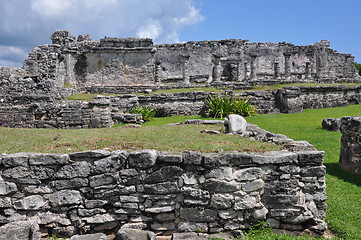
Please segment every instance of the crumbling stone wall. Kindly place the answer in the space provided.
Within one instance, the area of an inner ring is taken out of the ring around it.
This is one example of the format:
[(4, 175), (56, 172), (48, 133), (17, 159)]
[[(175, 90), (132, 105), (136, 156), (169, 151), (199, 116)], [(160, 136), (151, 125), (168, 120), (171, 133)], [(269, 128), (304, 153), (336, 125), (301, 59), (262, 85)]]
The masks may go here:
[(29, 57), (25, 60), (24, 65), (25, 70), (46, 79), (54, 79), (58, 88), (67, 84), (75, 86), (87, 86), (106, 85), (110, 86), (119, 85), (124, 85), (154, 83), (154, 53), (152, 39), (118, 38), (104, 38), (99, 41), (92, 41), (89, 37), (79, 36), (77, 40), (67, 31), (59, 31), (54, 33), (51, 38), (54, 44), (39, 46), (29, 53)]
[(40, 104), (35, 103), (30, 105), (20, 106), (12, 106), (0, 107), (0, 119), (3, 124), (11, 127), (34, 128), (99, 128), (110, 127), (114, 124), (108, 102), (96, 101), (91, 102), (73, 101), (68, 102), (63, 102), (52, 104)]
[[(67, 128), (108, 127), (116, 123), (141, 123), (141, 117), (133, 114), (129, 114), (130, 110), (137, 105), (146, 106), (156, 109), (157, 116), (188, 115), (194, 115), (203, 114), (205, 109), (205, 101), (211, 93), (200, 91), (194, 92), (183, 92), (171, 94), (135, 95), (130, 94), (110, 96), (99, 96), (89, 103), (78, 101), (61, 102), (54, 99), (54, 95), (34, 95), (22, 93), (7, 95), (3, 99), (12, 100), (14, 104), (8, 101), (0, 104), (0, 121), (11, 126), (18, 127), (44, 127)], [(289, 113), (300, 112), (304, 109), (313, 108), (339, 107), (351, 104), (359, 104), (361, 101), (360, 96), (361, 86), (352, 87), (338, 86), (332, 87), (289, 87), (273, 91), (244, 91), (240, 92), (226, 91), (227, 95), (236, 97), (249, 99), (251, 103), (255, 105), (259, 114), (278, 113)]]
[(0, 106), (13, 106), (20, 105), (43, 102), (48, 103), (60, 101), (64, 96), (72, 94), (73, 90), (71, 89), (64, 89), (61, 91), (55, 88), (55, 80), (42, 80), (39, 76), (31, 75), (27, 72), (22, 69), (14, 68), (0, 68)]
[(111, 152), (100, 150), (66, 154), (51, 154), (21, 153), (0, 155), (0, 190), (1, 224), (16, 221), (26, 220), (29, 216), (37, 218), (42, 232), (67, 237), (79, 233), (83, 234), (95, 232), (115, 232), (121, 227), (148, 229), (161, 234), (193, 231), (197, 228), (209, 233), (244, 229), (259, 221), (267, 221), (273, 228), (300, 231), (307, 229), (321, 234), (325, 229), (326, 196), (325, 189), (325, 168), (322, 164), (323, 152), (316, 151), (309, 143), (294, 141), (284, 136), (270, 133), (250, 124), (248, 134), (258, 139), (286, 144), (289, 151), (258, 153), (250, 153), (234, 152), (218, 154), (214, 153), (205, 154), (196, 152), (168, 153), (146, 150), (131, 152), (117, 151)]
[(304, 46), (297, 46), (287, 43), (251, 43), (246, 40), (227, 40), (190, 42), (179, 44), (167, 44), (153, 45), (152, 39), (142, 38), (104, 38), (99, 41), (92, 41), (89, 36), (79, 36), (77, 40), (67, 31), (54, 32), (51, 38), (53, 44), (36, 47), (29, 55), (28, 59), (24, 63), (25, 70), (44, 79), (55, 79), (57, 87), (66, 84), (85, 87), (90, 86), (106, 86), (152, 84), (175, 84), (182, 85), (211, 83), (218, 84), (238, 83), (242, 85), (271, 83), (312, 81), (329, 82), (348, 80), (359, 78), (354, 65), (354, 57), (349, 54), (341, 54), (331, 49), (329, 41), (321, 41), (312, 45)]
[(157, 45), (157, 51), (156, 56), (159, 66), (158, 65), (159, 81), (169, 81), (182, 80), (186, 83), (192, 82), (196, 83), (209, 82), (240, 82), (242, 83), (261, 82), (265, 83), (279, 80), (288, 81), (308, 81), (317, 79), (323, 81), (328, 81), (343, 78), (349, 79), (355, 77), (355, 70), (353, 64), (354, 60), (351, 55), (340, 54), (331, 49), (328, 41), (323, 41), (307, 46), (297, 46), (287, 43), (251, 43), (246, 40), (232, 40), (192, 42), (188, 42), (183, 44), (170, 44)]
[(360, 143), (361, 129), (361, 117), (357, 116), (358, 117), (345, 117), (341, 118), (341, 127), (340, 129), (342, 134), (341, 141), (341, 149), (339, 163), (342, 168), (348, 171), (361, 175), (361, 150), (360, 152), (361, 147)]
[[(340, 86), (331, 86), (329, 87), (288, 87), (272, 91), (244, 91), (240, 92), (232, 91), (225, 91), (226, 95), (242, 98), (249, 99), (252, 104), (255, 105), (259, 114), (278, 113), (287, 113), (302, 112), (303, 109), (316, 108), (341, 107), (350, 104), (361, 104), (361, 95), (361, 86), (350, 87)], [(125, 95), (101, 97), (110, 100), (112, 109), (121, 112), (128, 111), (136, 105), (147, 106), (159, 110), (160, 116), (183, 115), (195, 115), (204, 113), (205, 101), (209, 95), (214, 93), (199, 91), (193, 92), (183, 92), (171, 94), (137, 95)]]

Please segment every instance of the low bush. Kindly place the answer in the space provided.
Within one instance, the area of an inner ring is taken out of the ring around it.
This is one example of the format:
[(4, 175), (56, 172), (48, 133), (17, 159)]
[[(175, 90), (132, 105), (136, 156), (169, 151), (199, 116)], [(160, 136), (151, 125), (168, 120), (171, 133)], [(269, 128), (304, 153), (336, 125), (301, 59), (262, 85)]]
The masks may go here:
[(249, 101), (248, 99), (242, 99), (234, 97), (224, 96), (214, 96), (210, 95), (206, 101), (207, 109), (205, 112), (207, 116), (217, 118), (223, 118), (228, 115), (231, 114), (237, 114), (243, 116), (253, 116), (257, 114), (256, 109)]
[(155, 117), (155, 110), (149, 107), (143, 106), (135, 106), (131, 111), (131, 113), (137, 114), (141, 114), (144, 121), (149, 121), (153, 118)]

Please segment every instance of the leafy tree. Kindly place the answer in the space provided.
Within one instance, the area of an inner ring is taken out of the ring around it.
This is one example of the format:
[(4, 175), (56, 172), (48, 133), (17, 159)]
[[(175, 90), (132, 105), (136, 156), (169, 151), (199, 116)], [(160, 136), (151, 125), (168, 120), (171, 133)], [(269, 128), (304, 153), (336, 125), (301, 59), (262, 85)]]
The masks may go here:
[(360, 76), (361, 74), (361, 64), (356, 62), (355, 61), (355, 66), (359, 74)]

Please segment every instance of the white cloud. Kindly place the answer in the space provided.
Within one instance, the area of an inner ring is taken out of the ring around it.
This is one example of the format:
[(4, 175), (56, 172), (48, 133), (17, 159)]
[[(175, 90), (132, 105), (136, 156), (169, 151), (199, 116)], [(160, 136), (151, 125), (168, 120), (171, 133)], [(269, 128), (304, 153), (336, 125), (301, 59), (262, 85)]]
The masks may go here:
[(0, 45), (0, 66), (6, 66), (6, 67), (10, 66), (14, 66), (19, 67), (21, 66), (20, 62), (27, 56), (27, 52), (22, 49), (23, 48), (18, 47), (8, 46), (4, 46)]
[(38, 14), (43, 15), (49, 17), (55, 17), (66, 14), (71, 8), (74, 1), (70, 0), (34, 0), (32, 1), (31, 2), (31, 10)]
[(137, 37), (144, 38), (149, 38), (156, 39), (162, 34), (163, 30), (161, 24), (157, 21), (155, 21), (149, 20), (149, 23), (143, 26), (141, 26), (139, 30), (136, 34)]
[[(181, 29), (201, 22), (203, 19), (199, 9), (195, 7), (194, 0), (83, 0), (0, 0), (0, 8), (3, 12), (0, 15), (0, 45), (11, 47), (27, 52), (37, 45), (50, 43), (50, 36), (53, 31), (60, 30), (69, 30), (73, 35), (84, 34), (88, 34), (94, 39), (98, 39), (105, 36), (112, 37), (146, 37), (153, 38), (155, 42), (160, 43), (180, 41), (179, 33)], [(8, 54), (0, 54), (0, 61), (9, 61), (11, 53), (18, 56), (22, 55), (6, 49), (11, 52)]]

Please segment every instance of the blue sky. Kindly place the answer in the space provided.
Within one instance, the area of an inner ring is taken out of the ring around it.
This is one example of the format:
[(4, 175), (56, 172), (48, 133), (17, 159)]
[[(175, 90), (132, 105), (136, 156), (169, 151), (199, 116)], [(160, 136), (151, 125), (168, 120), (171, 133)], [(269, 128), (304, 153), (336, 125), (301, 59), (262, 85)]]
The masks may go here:
[(245, 1), (241, 0), (225, 0), (221, 1), (211, 0), (205, 0), (200, 3), (201, 14), (206, 18), (201, 22), (181, 31), (181, 40), (186, 41), (192, 40), (221, 39), (233, 38), (240, 39), (245, 39), (255, 42), (279, 42), (284, 41), (299, 45), (305, 45), (312, 44), (321, 40), (329, 40), (333, 49), (343, 53), (350, 53), (355, 56), (357, 61), (361, 63), (361, 32), (360, 28), (361, 18), (361, 0), (249, 0)]
[(89, 34), (93, 39), (97, 40), (105, 36), (120, 37), (152, 37), (156, 43), (165, 43), (204, 40), (237, 39), (246, 39), (252, 42), (288, 42), (298, 45), (309, 45), (321, 40), (330, 40), (332, 48), (342, 53), (349, 53), (355, 56), (357, 62), (361, 62), (361, 34), (359, 28), (361, 5), (361, 0), (249, 0), (111, 0), (0, 0), (0, 66), (21, 66), (29, 51), (38, 45), (50, 44), (50, 36), (53, 31), (68, 29), (73, 35), (84, 34)]

